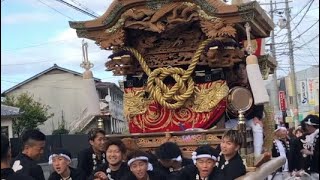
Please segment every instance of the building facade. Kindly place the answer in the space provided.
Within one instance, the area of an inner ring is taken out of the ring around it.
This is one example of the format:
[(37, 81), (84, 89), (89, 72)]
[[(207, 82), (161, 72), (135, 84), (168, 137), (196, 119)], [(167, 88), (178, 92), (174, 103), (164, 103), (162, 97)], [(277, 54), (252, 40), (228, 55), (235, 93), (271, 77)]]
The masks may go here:
[(12, 138), (13, 136), (13, 124), (14, 118), (19, 116), (21, 114), (20, 109), (15, 107), (9, 106), (8, 106), (1, 104), (1, 134), (5, 134), (7, 137)]
[[(296, 82), (297, 92), (298, 106), (300, 118), (304, 117), (310, 113), (316, 113), (317, 109), (318, 107), (319, 109), (319, 66), (313, 66), (309, 68), (298, 72), (296, 72)], [(291, 106), (291, 102), (289, 98), (289, 103)]]
[(279, 90), (285, 92), (285, 97), (286, 111), (283, 113), (286, 117), (286, 121), (293, 125), (292, 117), (296, 114), (298, 114), (298, 118), (300, 121), (309, 114), (319, 114), (319, 66), (313, 66), (301, 71), (296, 72), (296, 90), (298, 109), (298, 113), (293, 107), (293, 100), (294, 96), (292, 90), (293, 84), (289, 76), (281, 78), (280, 81)]
[[(84, 90), (82, 74), (71, 70), (60, 67), (55, 64), (54, 66), (3, 92), (2, 96), (12, 95), (16, 96), (22, 93), (28, 93), (34, 97), (34, 100), (50, 106), (50, 113), (54, 113), (53, 117), (47, 120), (44, 124), (39, 126), (39, 129), (49, 136), (54, 130), (59, 128), (59, 124), (65, 122), (65, 128), (71, 132), (69, 133), (84, 132), (95, 126), (98, 118), (104, 118), (104, 124), (108, 124), (110, 119), (106, 118), (108, 113), (112, 116), (113, 113), (108, 112), (111, 109), (107, 109), (107, 115), (105, 112), (101, 111), (100, 115), (94, 116), (85, 116), (85, 115), (89, 108), (84, 96), (88, 96)], [(124, 93), (113, 83), (114, 88), (110, 88), (111, 94), (120, 94)], [(104, 88), (96, 88), (100, 99), (104, 99), (103, 94), (99, 91), (104, 91)], [(100, 79), (93, 78), (95, 83), (102, 83)], [(122, 122), (124, 122), (124, 118), (120, 119), (124, 115), (117, 117)], [(108, 133), (112, 133), (112, 129), (106, 129)], [(119, 129), (114, 129), (114, 132), (120, 132), (120, 126)], [(116, 101), (122, 101), (121, 96), (119, 95), (119, 99)]]

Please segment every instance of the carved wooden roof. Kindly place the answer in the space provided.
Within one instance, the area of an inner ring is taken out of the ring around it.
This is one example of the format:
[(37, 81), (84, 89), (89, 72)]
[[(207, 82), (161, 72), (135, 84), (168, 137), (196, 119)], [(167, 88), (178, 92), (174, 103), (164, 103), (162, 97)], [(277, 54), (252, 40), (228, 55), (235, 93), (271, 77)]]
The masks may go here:
[[(114, 0), (108, 9), (103, 15), (96, 19), (87, 21), (73, 21), (69, 22), (71, 28), (76, 29), (78, 37), (91, 39), (97, 41), (98, 45), (103, 40), (107, 38), (112, 38), (112, 33), (119, 32), (125, 28), (123, 25), (128, 18), (133, 19), (135, 18), (140, 19), (145, 16), (149, 13), (153, 15), (152, 18), (156, 18), (157, 13), (165, 14), (165, 11), (170, 11), (170, 8), (175, 5), (184, 3), (190, 5), (196, 6), (199, 10), (197, 15), (207, 16), (222, 19), (225, 24), (233, 24), (237, 30), (237, 36), (239, 41), (245, 39), (245, 34), (244, 23), (249, 22), (251, 26), (252, 38), (262, 38), (269, 37), (271, 31), (273, 30), (274, 24), (257, 2), (255, 1), (238, 5), (228, 5), (220, 0)], [(162, 29), (157, 30), (152, 29), (161, 33)], [(143, 9), (143, 13), (138, 10)], [(126, 35), (123, 32), (119, 34)], [(143, 16), (139, 17), (139, 15)]]

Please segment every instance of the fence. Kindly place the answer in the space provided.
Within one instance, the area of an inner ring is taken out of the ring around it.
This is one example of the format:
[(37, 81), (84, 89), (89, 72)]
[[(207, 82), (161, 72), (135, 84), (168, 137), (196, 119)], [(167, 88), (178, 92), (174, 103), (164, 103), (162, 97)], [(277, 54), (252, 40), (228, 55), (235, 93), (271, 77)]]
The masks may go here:
[[(88, 140), (87, 135), (47, 135), (46, 138), (46, 144), (44, 152), (44, 154), (40, 160), (39, 159), (38, 163), (44, 163), (48, 162), (48, 158), (53, 149), (59, 148), (63, 148), (69, 150), (72, 156), (72, 158), (77, 158), (79, 152), (84, 149), (90, 146)], [(12, 155), (13, 158), (17, 156), (21, 151), (22, 147), (22, 143), (20, 139), (18, 138), (12, 138), (10, 139), (11, 143), (11, 147)]]

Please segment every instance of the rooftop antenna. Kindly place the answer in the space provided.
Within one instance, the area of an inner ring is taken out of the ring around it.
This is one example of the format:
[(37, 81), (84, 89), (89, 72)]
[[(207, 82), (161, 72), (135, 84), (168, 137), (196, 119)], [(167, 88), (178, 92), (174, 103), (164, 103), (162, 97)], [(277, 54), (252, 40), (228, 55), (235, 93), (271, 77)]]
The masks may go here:
[(83, 78), (86, 79), (92, 79), (93, 77), (92, 71), (90, 69), (94, 67), (94, 64), (89, 61), (88, 56), (88, 43), (83, 40), (82, 41), (82, 45), (83, 59), (81, 65), (80, 63), (80, 67), (84, 68), (85, 70), (85, 72), (83, 74)]

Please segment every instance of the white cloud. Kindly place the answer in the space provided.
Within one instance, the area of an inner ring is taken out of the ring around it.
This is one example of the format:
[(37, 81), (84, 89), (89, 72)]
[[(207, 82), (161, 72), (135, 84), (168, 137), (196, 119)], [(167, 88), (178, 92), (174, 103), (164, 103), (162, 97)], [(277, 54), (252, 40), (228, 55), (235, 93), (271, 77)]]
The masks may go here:
[[(51, 43), (44, 46), (39, 46), (32, 48), (23, 49), (17, 52), (13, 52), (7, 51), (1, 52), (1, 73), (2, 79), (5, 79), (11, 82), (4, 82), (1, 87), (1, 92), (16, 84), (13, 82), (20, 82), (50, 67), (55, 63), (59, 66), (79, 72), (85, 71), (80, 66), (83, 59), (82, 52), (82, 39), (78, 38), (77, 37), (75, 30), (70, 28), (60, 32), (55, 36), (49, 39), (49, 42), (58, 42), (56, 43)], [(94, 76), (103, 80), (116, 83), (123, 77), (113, 77), (111, 72), (106, 72), (104, 65), (111, 51), (101, 50), (93, 41), (85, 39), (88, 44), (88, 56), (90, 61), (94, 64), (94, 68), (92, 69)]]
[[(82, 59), (81, 38), (78, 38), (74, 29), (67, 28), (42, 41), (50, 43), (39, 46), (11, 51), (1, 51), (1, 73), (2, 79), (8, 79), (8, 81), (19, 82), (32, 76), (50, 67), (55, 63), (60, 66), (80, 72), (84, 72), (80, 66)], [(40, 22), (45, 19), (50, 20), (54, 18), (60, 23), (66, 24), (69, 19), (66, 18), (36, 0), (11, 0), (4, 3), (7, 8), (14, 8), (14, 6), (9, 6), (13, 1), (17, 3), (25, 3), (26, 7), (32, 6), (37, 11), (27, 13), (23, 12), (2, 16), (1, 23), (8, 23), (8, 25), (16, 24), (24, 22)], [(109, 72), (105, 72), (104, 64), (110, 52), (100, 49), (93, 41), (85, 39), (89, 45), (88, 50), (89, 60), (94, 63), (93, 74), (97, 77), (107, 81), (117, 82), (122, 77), (115, 77)], [(77, 21), (85, 21), (93, 18), (79, 12), (56, 1), (48, 0), (41, 0), (44, 2), (57, 9), (61, 12), (71, 17)], [(101, 15), (106, 12), (112, 1), (113, 0), (76, 0), (84, 6), (93, 11)], [(298, 12), (307, 1), (301, 0), (295, 0), (294, 3), (291, 3), (293, 15)], [(309, 31), (302, 38), (307, 41), (319, 32), (319, 27), (314, 27), (313, 31)], [(301, 33), (314, 22), (309, 22), (303, 21), (298, 30)], [(285, 65), (282, 69), (287, 70), (288, 56), (282, 56), (277, 59)], [(318, 20), (319, 10), (315, 10), (306, 17), (314, 18), (316, 13)], [(311, 47), (319, 47), (319, 40), (316, 40), (308, 46)], [(38, 26), (32, 25), (36, 33), (43, 33), (39, 30), (41, 23)], [(1, 91), (10, 87), (15, 84), (5, 83), (5, 87), (1, 86)], [(307, 45), (300, 53), (309, 54)], [(293, 22), (297, 23), (303, 14), (302, 12)], [(302, 58), (310, 62), (314, 60), (309, 56)], [(58, 29), (48, 27), (48, 31), (57, 31)], [(24, 39), (15, 40), (18, 49), (19, 43)], [(293, 33), (294, 38), (299, 34), (296, 29)], [(316, 0), (313, 5), (312, 9), (320, 3)], [(296, 46), (304, 43), (301, 40), (296, 42)], [(296, 61), (298, 65), (301, 57), (297, 57)], [(297, 66), (296, 70), (300, 70), (304, 66)], [(315, 55), (320, 54), (318, 49), (315, 51)], [(19, 64), (15, 65), (2, 66), (6, 64)], [(279, 74), (283, 73), (283, 70), (278, 70)], [(268, 0), (261, 0), (267, 3), (271, 1)], [(25, 44), (34, 44), (34, 42), (29, 42)], [(284, 5), (282, 4), (277, 7), (280, 8)], [(279, 35), (286, 32), (285, 29)], [(282, 37), (276, 40), (281, 41)], [(72, 0), (67, 2), (72, 2)]]
[(76, 39), (77, 37), (76, 31), (77, 30), (73, 29), (70, 28), (60, 33), (54, 37), (49, 39), (51, 40), (49, 41), (58, 41), (65, 40)]
[(22, 22), (27, 23), (36, 23), (45, 22), (50, 20), (52, 16), (47, 15), (49, 14), (41, 13), (33, 13), (27, 12), (29, 13), (25, 13), (13, 14), (7, 15), (3, 17), (1, 17), (1, 24), (11, 25), (16, 24), (18, 24)]

